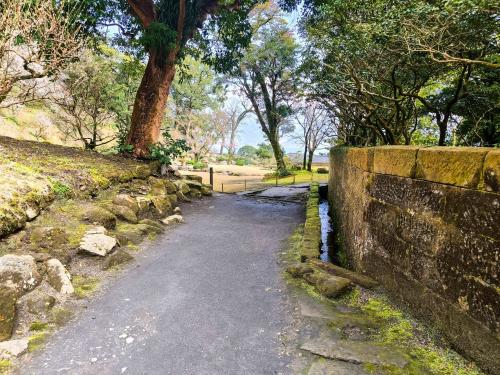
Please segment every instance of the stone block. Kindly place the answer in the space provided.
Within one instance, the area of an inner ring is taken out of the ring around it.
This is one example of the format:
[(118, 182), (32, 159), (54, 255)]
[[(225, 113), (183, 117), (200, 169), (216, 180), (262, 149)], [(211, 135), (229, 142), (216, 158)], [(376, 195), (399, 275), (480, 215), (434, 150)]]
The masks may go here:
[(473, 188), (477, 188), (480, 182), (483, 168), (483, 161), (486, 155), (489, 150), (485, 148), (461, 147), (432, 147), (420, 149), (417, 157), (416, 178), (429, 181), (462, 187)]
[(487, 191), (500, 192), (500, 149), (495, 149), (488, 152), (485, 158), (484, 163), (483, 169), (484, 189)]
[(412, 146), (383, 146), (372, 148), (373, 156), (373, 172), (383, 174), (394, 175), (404, 177), (413, 177), (415, 170), (415, 162), (419, 148)]

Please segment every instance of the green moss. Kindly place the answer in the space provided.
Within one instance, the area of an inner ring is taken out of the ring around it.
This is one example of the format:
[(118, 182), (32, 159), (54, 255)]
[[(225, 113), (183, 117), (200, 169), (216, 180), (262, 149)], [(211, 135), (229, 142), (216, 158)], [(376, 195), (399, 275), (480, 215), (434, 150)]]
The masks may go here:
[(28, 342), (28, 351), (31, 352), (41, 348), (46, 341), (47, 339), (48, 333), (46, 332), (39, 332), (29, 337)]
[(0, 362), (0, 374), (5, 374), (8, 372), (12, 365), (11, 361), (6, 359), (1, 359)]
[(70, 187), (63, 183), (58, 180), (56, 180), (51, 178), (49, 179), (52, 185), (52, 188), (55, 194), (60, 198), (69, 198), (71, 195), (72, 191)]
[(93, 293), (97, 288), (99, 284), (99, 279), (95, 277), (92, 277), (80, 275), (75, 275), (72, 280), (73, 285), (75, 292), (75, 296), (80, 299), (86, 298), (93, 294)]
[(79, 224), (77, 225), (72, 225), (68, 234), (68, 240), (70, 245), (74, 246), (78, 246), (87, 230), (88, 230), (89, 226), (84, 224)]
[(43, 331), (47, 330), (48, 326), (48, 323), (38, 321), (34, 321), (30, 326), (30, 331)]
[(110, 187), (111, 183), (111, 181), (100, 173), (97, 169), (92, 168), (88, 170), (94, 182), (96, 183), (98, 187), (102, 189), (106, 189)]

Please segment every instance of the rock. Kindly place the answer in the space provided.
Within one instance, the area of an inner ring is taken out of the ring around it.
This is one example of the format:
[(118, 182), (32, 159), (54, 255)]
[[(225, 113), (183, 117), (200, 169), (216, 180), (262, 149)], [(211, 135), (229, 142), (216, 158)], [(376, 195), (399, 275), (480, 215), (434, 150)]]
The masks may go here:
[(93, 224), (100, 225), (108, 229), (114, 229), (116, 226), (116, 222), (117, 218), (113, 213), (102, 207), (95, 206), (88, 209), (84, 214), (84, 219)]
[(56, 298), (48, 294), (38, 288), (33, 291), (22, 297), (22, 298), (18, 303), (25, 304), (29, 313), (39, 316), (45, 317), (54, 306), (56, 302)]
[(183, 180), (177, 180), (173, 183), (176, 185), (178, 192), (180, 191), (182, 194), (186, 194), (189, 193), (190, 189), (186, 182)]
[(127, 252), (121, 249), (118, 249), (118, 250), (109, 255), (104, 262), (103, 267), (104, 270), (107, 270), (113, 267), (129, 262), (135, 258)]
[(368, 375), (369, 373), (363, 370), (362, 366), (345, 362), (339, 361), (333, 361), (322, 359), (318, 359), (313, 363), (308, 372), (307, 375)]
[(33, 257), (29, 255), (19, 255), (7, 254), (7, 255), (0, 257), (0, 285), (5, 285), (13, 287), (15, 289), (19, 296), (35, 288), (41, 280), (41, 276), (38, 274), (36, 263)]
[(184, 178), (186, 179), (186, 183), (188, 181), (194, 181), (200, 183), (198, 184), (202, 184), (202, 176), (196, 175), (185, 175)]
[(96, 227), (86, 232), (80, 243), (80, 250), (91, 254), (100, 256), (104, 256), (111, 250), (116, 246), (117, 242), (115, 238), (106, 235), (106, 229), (103, 227)]
[(151, 200), (156, 211), (159, 215), (163, 215), (167, 214), (170, 210), (171, 208), (171, 204), (169, 198), (166, 196), (155, 196), (151, 198)]
[(174, 205), (176, 205), (178, 201), (178, 196), (175, 194), (169, 194), (167, 195), (169, 199), (171, 204)]
[(302, 344), (301, 349), (305, 350), (325, 358), (334, 359), (356, 364), (360, 364), (367, 363), (384, 366), (395, 366), (403, 369), (408, 363), (408, 359), (397, 347), (376, 345), (374, 342), (357, 341), (353, 340), (337, 340), (326, 337), (320, 337), (307, 340)]
[(175, 207), (173, 211), (174, 214), (181, 215), (182, 212), (180, 208), (179, 207)]
[(0, 359), (8, 359), (12, 357), (16, 357), (24, 353), (28, 350), (28, 345), (29, 339), (18, 339), (16, 340), (12, 340), (8, 341), (0, 342)]
[(149, 166), (145, 165), (140, 165), (136, 167), (136, 175), (138, 179), (147, 179), (151, 174), (151, 169)]
[(55, 259), (50, 259), (47, 263), (47, 271), (48, 281), (51, 286), (62, 294), (70, 294), (74, 293), (74, 289), (71, 280), (71, 276), (64, 266), (59, 260)]
[(32, 255), (37, 263), (45, 262), (51, 258), (50, 254), (44, 253), (36, 253)]
[(183, 223), (184, 221), (183, 217), (180, 215), (176, 215), (178, 214), (169, 216), (162, 220), (162, 222), (166, 225), (170, 225), (178, 223)]
[(168, 194), (167, 193), (167, 188), (165, 182), (166, 180), (154, 177), (149, 177), (148, 182), (151, 188), (151, 194), (156, 196), (160, 196)]
[(136, 197), (136, 200), (139, 207), (139, 214), (143, 214), (149, 211), (152, 206), (152, 203), (151, 198), (147, 197)]
[(134, 214), (137, 214), (139, 211), (139, 207), (137, 202), (134, 198), (127, 194), (119, 194), (112, 201), (114, 205), (127, 207), (128, 208), (133, 211)]
[(212, 192), (211, 188), (210, 188), (206, 186), (202, 186), (200, 191), (203, 196), (212, 196)]
[(129, 207), (117, 205), (113, 204), (114, 205), (109, 205), (109, 207), (110, 211), (118, 217), (118, 218), (131, 223), (137, 223), (138, 219), (136, 213), (131, 209)]
[(191, 200), (185, 196), (183, 192), (179, 191), (176, 194), (177, 197), (179, 201), (184, 202), (191, 202)]
[(163, 230), (163, 227), (160, 222), (154, 220), (148, 219), (144, 219), (140, 221), (139, 224), (144, 224), (146, 225), (155, 227), (161, 230)]
[(200, 182), (191, 180), (185, 180), (185, 182), (191, 190), (195, 189), (200, 190), (203, 186), (204, 185)]
[(61, 228), (51, 227), (37, 226), (29, 230), (26, 236), (29, 242), (32, 247), (37, 247), (33, 249), (38, 252), (42, 249), (46, 249), (50, 251), (61, 247), (65, 245), (69, 242), (68, 235), (65, 230)]
[(5, 285), (0, 285), (0, 341), (8, 339), (11, 337), (14, 325), (16, 313), (16, 302), (18, 294), (16, 290), (13, 286)]
[(190, 190), (190, 191), (189, 195), (194, 198), (201, 198), (202, 195), (200, 191), (201, 190), (194, 189)]
[(178, 190), (176, 186), (172, 181), (168, 180), (164, 180), (167, 193), (168, 194), (175, 194), (177, 190)]
[(306, 274), (314, 272), (314, 270), (309, 266), (305, 264), (301, 263), (297, 263), (287, 267), (287, 272), (292, 276), (296, 278), (299, 278)]
[(331, 298), (337, 297), (339, 295), (343, 292), (347, 290), (351, 285), (350, 280), (341, 277), (331, 276), (316, 282), (316, 287), (320, 293), (326, 297)]

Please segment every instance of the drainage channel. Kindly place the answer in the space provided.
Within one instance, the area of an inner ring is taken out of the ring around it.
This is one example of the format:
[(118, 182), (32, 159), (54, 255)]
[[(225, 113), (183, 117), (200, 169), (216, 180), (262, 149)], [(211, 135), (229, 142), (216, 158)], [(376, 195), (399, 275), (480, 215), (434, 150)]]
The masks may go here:
[(320, 194), (319, 210), (319, 214), (321, 225), (321, 239), (320, 258), (323, 262), (327, 262), (337, 264), (339, 263), (335, 253), (335, 243), (334, 238), (333, 225), (332, 220), (330, 214), (330, 207), (328, 199), (328, 186), (320, 186), (319, 192)]

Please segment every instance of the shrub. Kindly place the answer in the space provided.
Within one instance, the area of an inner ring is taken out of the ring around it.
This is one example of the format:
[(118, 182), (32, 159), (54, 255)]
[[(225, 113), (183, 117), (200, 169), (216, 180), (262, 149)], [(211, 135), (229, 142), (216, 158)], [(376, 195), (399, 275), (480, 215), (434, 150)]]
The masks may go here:
[(208, 165), (207, 164), (200, 161), (196, 162), (192, 162), (194, 163), (192, 164), (194, 169), (203, 169), (207, 168)]
[(323, 167), (319, 167), (318, 169), (317, 167), (317, 173), (320, 174), (328, 174), (329, 172), (329, 170), (328, 169)]
[(236, 158), (235, 164), (238, 166), (244, 166), (249, 164), (247, 159), (242, 158), (238, 158), (237, 160)]

